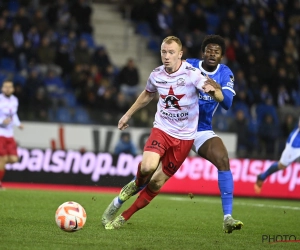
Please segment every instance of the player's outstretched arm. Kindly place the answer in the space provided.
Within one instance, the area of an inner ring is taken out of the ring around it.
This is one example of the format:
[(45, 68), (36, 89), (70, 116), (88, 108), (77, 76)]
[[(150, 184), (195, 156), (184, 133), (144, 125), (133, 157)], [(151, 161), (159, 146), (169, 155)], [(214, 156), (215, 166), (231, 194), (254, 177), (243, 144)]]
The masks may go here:
[(123, 130), (129, 127), (128, 122), (132, 115), (137, 111), (145, 106), (154, 98), (155, 94), (156, 93), (151, 93), (144, 90), (139, 96), (135, 102), (130, 108), (123, 116), (119, 121), (118, 125), (118, 129)]

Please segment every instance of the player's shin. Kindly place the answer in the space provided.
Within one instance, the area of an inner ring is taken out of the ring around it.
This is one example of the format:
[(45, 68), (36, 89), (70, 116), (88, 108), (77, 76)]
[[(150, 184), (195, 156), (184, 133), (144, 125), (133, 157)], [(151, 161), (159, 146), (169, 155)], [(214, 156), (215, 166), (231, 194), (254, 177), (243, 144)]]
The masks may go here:
[(265, 172), (259, 175), (259, 179), (264, 180), (269, 176), (274, 173), (280, 170), (278, 167), (278, 162), (274, 162)]
[(141, 161), (138, 166), (135, 182), (137, 186), (137, 187), (141, 188), (139, 187), (145, 187), (148, 183), (152, 174), (152, 173), (150, 174), (146, 173), (148, 174), (143, 174), (141, 170)]
[(231, 171), (230, 170), (228, 171), (218, 171), (218, 184), (221, 195), (222, 205), (224, 217), (224, 219), (232, 214), (233, 194), (233, 179)]
[(126, 221), (136, 212), (141, 209), (147, 206), (152, 200), (155, 197), (159, 194), (159, 191), (155, 192), (151, 191), (148, 184), (141, 192), (138, 197), (135, 201), (131, 206), (131, 207), (122, 213), (122, 215)]

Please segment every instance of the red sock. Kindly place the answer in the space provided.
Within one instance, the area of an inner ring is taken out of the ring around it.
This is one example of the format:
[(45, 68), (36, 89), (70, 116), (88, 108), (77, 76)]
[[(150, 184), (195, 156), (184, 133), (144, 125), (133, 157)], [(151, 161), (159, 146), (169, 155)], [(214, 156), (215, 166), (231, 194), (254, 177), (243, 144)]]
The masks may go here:
[(5, 174), (5, 169), (1, 170), (0, 171), (0, 182), (1, 182)]
[(150, 174), (146, 175), (142, 175), (141, 170), (141, 161), (138, 166), (137, 174), (136, 175), (136, 179), (135, 181), (137, 186), (140, 187), (147, 183), (149, 178), (152, 175)]
[(158, 195), (159, 191), (158, 192), (154, 192), (150, 190), (148, 184), (141, 192), (138, 197), (132, 205), (126, 210), (122, 213), (122, 216), (126, 219), (124, 220), (128, 220), (134, 213), (148, 205), (155, 196)]

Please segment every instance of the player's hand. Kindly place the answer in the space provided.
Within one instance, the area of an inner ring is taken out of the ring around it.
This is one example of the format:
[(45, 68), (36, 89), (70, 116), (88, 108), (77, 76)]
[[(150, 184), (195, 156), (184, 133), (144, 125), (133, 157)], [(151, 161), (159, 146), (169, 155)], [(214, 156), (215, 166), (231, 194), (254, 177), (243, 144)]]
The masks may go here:
[(204, 83), (203, 87), (202, 87), (205, 93), (209, 94), (210, 96), (214, 96), (214, 94), (217, 89), (221, 89), (220, 85), (217, 83), (212, 79), (208, 76), (206, 76), (207, 80)]
[(24, 128), (23, 124), (21, 124), (17, 127), (22, 130), (24, 129)]
[(128, 121), (130, 118), (131, 117), (125, 114), (119, 121), (118, 125), (118, 129), (123, 130), (124, 130), (129, 127), (128, 122)]
[(9, 118), (4, 119), (2, 124), (5, 125), (7, 125), (11, 123), (12, 119), (8, 117)]

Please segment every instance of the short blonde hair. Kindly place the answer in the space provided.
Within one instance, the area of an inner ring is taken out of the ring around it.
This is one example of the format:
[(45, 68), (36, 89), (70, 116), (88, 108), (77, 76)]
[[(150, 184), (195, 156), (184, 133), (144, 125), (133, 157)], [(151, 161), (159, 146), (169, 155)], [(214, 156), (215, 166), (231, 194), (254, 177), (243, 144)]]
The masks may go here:
[(169, 36), (165, 38), (162, 42), (162, 43), (171, 44), (173, 42), (177, 43), (179, 46), (181, 51), (182, 49), (182, 43), (180, 39), (178, 37), (174, 36)]

